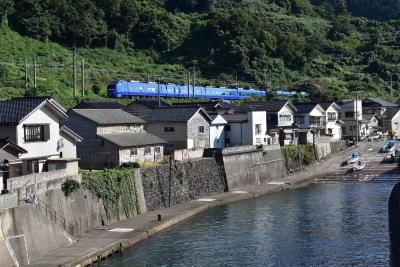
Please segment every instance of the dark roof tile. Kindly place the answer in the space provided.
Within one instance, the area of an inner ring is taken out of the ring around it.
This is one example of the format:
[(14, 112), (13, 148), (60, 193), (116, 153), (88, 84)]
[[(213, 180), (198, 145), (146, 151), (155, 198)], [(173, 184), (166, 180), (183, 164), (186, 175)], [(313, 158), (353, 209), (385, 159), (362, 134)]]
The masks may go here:
[(115, 144), (120, 147), (137, 147), (150, 145), (163, 144), (167, 143), (166, 141), (162, 139), (147, 132), (143, 132), (133, 133), (128, 132), (124, 133), (119, 133), (101, 134), (97, 135), (114, 144)]
[(106, 125), (121, 124), (144, 123), (144, 120), (140, 118), (122, 110), (116, 109), (73, 109), (73, 113), (74, 112), (90, 120), (99, 125)]

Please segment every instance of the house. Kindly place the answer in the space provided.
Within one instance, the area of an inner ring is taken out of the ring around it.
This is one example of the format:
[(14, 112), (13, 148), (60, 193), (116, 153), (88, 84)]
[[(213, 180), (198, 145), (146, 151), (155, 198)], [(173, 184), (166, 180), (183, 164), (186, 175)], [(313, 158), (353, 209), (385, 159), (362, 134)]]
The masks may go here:
[(281, 146), (291, 144), (297, 144), (298, 138), (298, 131), (297, 127), (294, 123), (294, 114), (297, 110), (293, 104), (287, 101), (281, 100), (275, 100), (271, 101), (247, 101), (243, 102), (239, 105), (238, 110), (242, 112), (255, 111), (265, 111), (266, 115), (267, 127), (267, 131), (268, 135), (272, 138), (271, 141), (274, 144), (279, 143)]
[[(77, 162), (78, 160), (73, 153), (67, 158), (65, 158), (64, 147), (60, 145), (65, 136), (64, 130), (60, 128), (60, 121), (67, 119), (66, 110), (56, 101), (50, 97), (23, 97), (0, 101), (0, 139), (7, 139), (14, 148), (18, 147), (24, 150), (18, 157), (21, 163), (19, 166), (18, 174), (23, 175), (68, 167), (69, 174), (73, 175), (78, 173)], [(73, 147), (79, 138), (75, 139), (69, 139), (70, 144), (66, 144), (69, 150), (73, 150)], [(57, 159), (57, 165), (53, 162)]]
[(368, 98), (363, 100), (362, 101), (362, 106), (363, 114), (376, 114), (377, 116), (381, 116), (386, 110), (387, 109), (398, 107), (398, 105), (394, 103), (378, 98)]
[(218, 114), (213, 114), (209, 116), (211, 117), (210, 127), (210, 148), (224, 148), (225, 146), (225, 126), (227, 125), (227, 121), (224, 119), (222, 115)]
[(203, 101), (184, 103), (176, 103), (172, 105), (175, 106), (187, 106), (185, 107), (194, 106), (201, 107), (209, 113), (225, 113), (230, 111), (234, 111), (237, 107), (237, 106), (231, 103), (224, 101), (218, 100), (220, 101), (209, 101), (207, 102)]
[(246, 145), (272, 145), (272, 138), (267, 134), (267, 130), (266, 111), (250, 111), (246, 113), (239, 113), (223, 114), (222, 116), (228, 123), (225, 127), (225, 133), (226, 137), (225, 141), (227, 146)]
[[(342, 138), (345, 139), (355, 140), (357, 136), (359, 140), (366, 138), (370, 131), (369, 126), (369, 120), (363, 120), (363, 111), (362, 100), (345, 100), (338, 103), (342, 110), (340, 117), (340, 119), (343, 123), (342, 128)], [(356, 128), (358, 123), (358, 129)]]
[(136, 100), (125, 107), (124, 110), (132, 114), (140, 117), (144, 117), (145, 116), (153, 110), (160, 107), (168, 107), (172, 106), (168, 103), (160, 99), (161, 100), (155, 99), (138, 99)]
[(320, 102), (321, 107), (325, 109), (326, 113), (326, 124), (325, 129), (323, 134), (327, 136), (330, 136), (332, 140), (341, 140), (342, 136), (342, 127), (343, 123), (339, 118), (341, 111), (342, 111), (339, 105), (334, 102)]
[[(19, 159), (22, 154), (27, 153), (27, 151), (21, 147), (14, 143), (8, 138), (4, 139), (0, 139), (0, 179), (7, 178), (2, 181), (6, 183), (6, 179), (16, 177), (22, 175), (22, 161)], [(0, 189), (3, 190), (7, 186), (1, 182)]]
[(324, 108), (320, 104), (316, 103), (296, 103), (295, 106), (297, 110), (295, 114), (295, 120), (294, 118), (296, 124), (299, 128), (299, 143), (304, 144), (311, 143), (315, 143), (315, 139), (317, 139), (325, 132), (326, 126), (326, 112)]
[(123, 109), (124, 106), (115, 100), (110, 100), (106, 101), (102, 100), (83, 100), (77, 104), (74, 108), (75, 109)]
[(399, 136), (400, 134), (400, 107), (396, 107), (392, 108), (387, 108), (381, 117), (381, 123), (382, 127), (390, 132), (395, 136)]
[[(146, 129), (148, 132), (160, 137), (168, 142), (165, 147), (167, 152), (180, 149), (203, 148), (210, 147), (210, 124), (212, 120), (205, 110), (199, 107), (179, 107), (171, 106), (169, 107), (163, 107), (152, 109), (144, 114), (141, 115), (143, 119), (147, 122)], [(136, 112), (136, 109), (131, 110), (131, 112)]]
[(382, 125), (381, 120), (382, 116), (378, 116), (377, 114), (363, 114), (363, 121), (364, 119), (367, 123), (368, 121), (368, 129), (369, 134), (383, 130), (382, 129)]
[(84, 169), (102, 169), (106, 167), (115, 167), (130, 162), (158, 161), (162, 160), (163, 152), (166, 141), (144, 130), (144, 120), (120, 109), (72, 109), (68, 111), (68, 118), (65, 122), (65, 125), (84, 138), (84, 142), (77, 145), (77, 155), (81, 158), (80, 167)]

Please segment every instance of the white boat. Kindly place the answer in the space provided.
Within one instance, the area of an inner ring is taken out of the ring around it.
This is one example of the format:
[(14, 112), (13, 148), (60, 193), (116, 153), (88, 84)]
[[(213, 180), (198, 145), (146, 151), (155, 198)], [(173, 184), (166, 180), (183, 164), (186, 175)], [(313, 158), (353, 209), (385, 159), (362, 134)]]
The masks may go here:
[(366, 165), (366, 161), (364, 160), (358, 160), (357, 162), (353, 164), (353, 170), (354, 172), (360, 170), (362, 170)]
[(393, 152), (396, 147), (396, 141), (392, 139), (391, 139), (387, 141), (382, 148), (382, 152), (384, 153)]
[(353, 151), (351, 156), (346, 159), (347, 164), (349, 165), (354, 163), (358, 161), (360, 156), (360, 153), (356, 151)]

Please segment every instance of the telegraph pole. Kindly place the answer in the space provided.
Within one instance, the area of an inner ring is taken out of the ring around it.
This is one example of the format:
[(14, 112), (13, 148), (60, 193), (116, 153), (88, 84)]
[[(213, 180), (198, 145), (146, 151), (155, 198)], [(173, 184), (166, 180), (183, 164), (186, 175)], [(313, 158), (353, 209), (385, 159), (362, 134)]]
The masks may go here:
[(195, 75), (196, 69), (196, 61), (193, 61), (193, 98), (195, 98), (195, 81), (196, 75), (195, 77), (196, 73)]
[(73, 55), (73, 96), (76, 97), (77, 89), (76, 82), (77, 78), (76, 71), (76, 48), (74, 48)]
[(358, 116), (358, 87), (356, 90), (356, 144), (358, 144), (359, 129)]
[(34, 86), (36, 89), (37, 85), (37, 70), (36, 59), (34, 59), (33, 67), (34, 69)]
[(81, 83), (82, 97), (86, 96), (85, 95), (85, 67), (84, 58), (82, 58), (81, 65)]
[(188, 73), (187, 79), (188, 85), (187, 84), (188, 93), (188, 100), (190, 97), (190, 70), (189, 68)]
[(25, 89), (28, 89), (28, 65), (26, 59), (25, 62)]

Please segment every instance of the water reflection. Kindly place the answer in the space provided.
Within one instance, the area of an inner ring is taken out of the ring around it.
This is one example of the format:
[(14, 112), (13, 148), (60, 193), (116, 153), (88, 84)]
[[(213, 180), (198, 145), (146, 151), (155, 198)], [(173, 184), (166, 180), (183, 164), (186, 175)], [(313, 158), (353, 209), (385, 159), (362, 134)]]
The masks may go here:
[(168, 230), (115, 257), (103, 262), (101, 266), (388, 266), (389, 252), (389, 242), (387, 220), (387, 202), (393, 184), (344, 184), (316, 185), (292, 191), (270, 195), (257, 199), (231, 204), (210, 210), (174, 228)]

